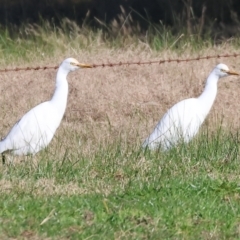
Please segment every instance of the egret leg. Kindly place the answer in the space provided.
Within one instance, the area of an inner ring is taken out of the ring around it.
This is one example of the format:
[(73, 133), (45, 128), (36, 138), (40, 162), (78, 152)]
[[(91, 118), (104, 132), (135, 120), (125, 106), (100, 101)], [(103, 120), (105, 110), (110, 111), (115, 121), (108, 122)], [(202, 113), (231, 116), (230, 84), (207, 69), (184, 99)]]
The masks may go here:
[(6, 161), (6, 157), (5, 154), (2, 154), (2, 164), (4, 165)]

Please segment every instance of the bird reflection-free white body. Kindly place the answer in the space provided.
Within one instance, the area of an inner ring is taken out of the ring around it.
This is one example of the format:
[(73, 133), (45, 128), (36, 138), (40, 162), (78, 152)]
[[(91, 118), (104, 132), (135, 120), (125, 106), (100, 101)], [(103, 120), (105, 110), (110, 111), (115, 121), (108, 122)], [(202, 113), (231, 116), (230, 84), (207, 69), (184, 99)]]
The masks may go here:
[(8, 134), (0, 143), (0, 153), (3, 153), (7, 151), (11, 151), (15, 155), (20, 155), (35, 154), (39, 151), (46, 147), (50, 142), (54, 136), (55, 132), (59, 126), (64, 114), (66, 107), (67, 103), (68, 91), (68, 87), (67, 76), (69, 72), (82, 68), (91, 67), (90, 65), (80, 64), (77, 60), (72, 58), (68, 58), (63, 61), (60, 66), (57, 73), (56, 82), (56, 86), (55, 91), (51, 100), (40, 104), (35, 107), (25, 114), (13, 127)]
[(202, 94), (197, 98), (192, 98), (183, 100), (176, 104), (166, 112), (162, 119), (159, 122), (152, 133), (144, 142), (142, 146), (145, 148), (147, 147), (152, 150), (160, 148), (164, 150), (169, 149), (174, 146), (181, 141), (187, 143), (196, 135), (201, 125), (205, 119), (209, 112), (213, 104), (216, 97), (217, 91), (217, 85), (219, 78), (228, 76), (229, 75), (239, 75), (237, 73), (230, 71), (228, 67), (224, 64), (218, 64), (213, 70), (210, 74), (206, 82), (206, 86)]

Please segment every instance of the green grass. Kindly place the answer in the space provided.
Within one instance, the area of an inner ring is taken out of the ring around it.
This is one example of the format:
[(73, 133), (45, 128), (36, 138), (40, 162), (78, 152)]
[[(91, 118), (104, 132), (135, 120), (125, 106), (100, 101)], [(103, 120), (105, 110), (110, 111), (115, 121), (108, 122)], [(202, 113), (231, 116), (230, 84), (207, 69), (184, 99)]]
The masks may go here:
[[(61, 134), (59, 139), (55, 138), (46, 151), (41, 151), (36, 157), (26, 156), (20, 164), (16, 161), (0, 167), (0, 239), (42, 239), (46, 238), (57, 239), (240, 239), (240, 207), (239, 130), (218, 128), (214, 133), (205, 130), (188, 145), (180, 145), (168, 152), (152, 152), (140, 150), (139, 137), (129, 136), (129, 140), (113, 136), (117, 125), (105, 135), (101, 130), (95, 132), (91, 129), (99, 124), (95, 123), (84, 129), (85, 134), (79, 134), (69, 127), (69, 132)], [(166, 29), (162, 32), (159, 30), (147, 36), (121, 36), (108, 38), (102, 33), (82, 29), (67, 20), (60, 30), (46, 23), (42, 26), (23, 26), (14, 34), (5, 29), (0, 29), (0, 43), (1, 61), (5, 67), (10, 63), (29, 64), (32, 60), (35, 64), (44, 59), (50, 61), (52, 57), (76, 53), (81, 49), (86, 48), (94, 54), (100, 47), (114, 50), (137, 46), (141, 42), (157, 53), (166, 49), (180, 53), (188, 49), (198, 53), (215, 45), (214, 41), (209, 39), (198, 39), (194, 36), (175, 36)], [(99, 132), (110, 139), (100, 143), (94, 139), (91, 147), (87, 146), (86, 139), (96, 138)], [(239, 47), (239, 39), (232, 39), (227, 46)], [(143, 122), (150, 117), (148, 112), (141, 117)], [(78, 118), (76, 118), (77, 124), (81, 125)], [(78, 144), (81, 139), (82, 145)]]
[[(199, 38), (199, 36), (194, 34), (190, 36), (186, 34), (186, 29), (182, 29), (179, 34), (173, 34), (172, 30), (160, 25), (161, 26), (151, 26), (146, 34), (132, 30), (131, 34), (121, 32), (120, 30), (126, 26), (122, 25), (118, 25), (119, 30), (109, 28), (107, 32), (97, 29), (93, 30), (88, 27), (80, 27), (74, 22), (64, 18), (60, 26), (56, 26), (52, 23), (44, 21), (40, 25), (34, 24), (24, 24), (19, 27), (14, 26), (0, 27), (0, 52), (4, 63), (22, 63), (23, 61), (27, 63), (31, 62), (33, 58), (43, 59), (53, 57), (61, 52), (63, 54), (72, 49), (89, 49), (91, 52), (91, 46), (99, 45), (99, 47), (105, 46), (113, 49), (126, 48), (133, 45), (138, 46), (139, 42), (146, 44), (153, 50), (157, 52), (168, 50), (172, 50), (177, 52), (180, 54), (190, 49), (194, 52), (198, 52), (204, 49), (227, 42), (238, 48), (240, 43), (239, 38), (234, 38), (227, 40), (220, 41), (220, 40), (215, 41), (210, 35), (205, 35)], [(127, 26), (131, 31), (131, 25)], [(115, 33), (116, 30), (118, 34)]]
[[(10, 187), (2, 187), (0, 198), (0, 236), (7, 238), (16, 238), (28, 234), (42, 238), (48, 237), (57, 239), (61, 238), (80, 239), (158, 239), (161, 235), (161, 239), (238, 239), (240, 235), (239, 222), (240, 211), (239, 158), (239, 137), (237, 133), (225, 132), (221, 129), (211, 136), (207, 133), (201, 135), (188, 145), (181, 145), (168, 152), (153, 152), (139, 150), (137, 146), (127, 146), (120, 140), (106, 147), (101, 147), (94, 153), (90, 155), (85, 155), (80, 152), (68, 152), (57, 160), (49, 150), (40, 153), (40, 160), (34, 163), (29, 158), (23, 163), (4, 166), (0, 176)], [(42, 179), (48, 179), (54, 181), (54, 187), (61, 187), (56, 192), (54, 188), (48, 191), (48, 184), (44, 187), (36, 184)], [(81, 193), (75, 193), (70, 189), (60, 192), (69, 183), (74, 184), (81, 189)]]

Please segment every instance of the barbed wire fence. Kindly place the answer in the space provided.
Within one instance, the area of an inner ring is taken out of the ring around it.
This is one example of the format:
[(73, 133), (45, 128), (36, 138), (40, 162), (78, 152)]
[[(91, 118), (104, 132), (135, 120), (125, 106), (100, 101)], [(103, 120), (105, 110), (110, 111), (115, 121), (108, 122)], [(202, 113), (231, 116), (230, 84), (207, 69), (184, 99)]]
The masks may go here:
[[(169, 59), (160, 60), (148, 61), (139, 61), (125, 62), (107, 63), (94, 64), (90, 65), (94, 68), (101, 67), (113, 67), (122, 66), (141, 65), (162, 64), (167, 63), (171, 63), (175, 62), (177, 63), (188, 62), (204, 60), (215, 59), (224, 58), (239, 57), (240, 53), (235, 53), (231, 54), (213, 55), (204, 56), (200, 56), (193, 58), (187, 58), (183, 59), (179, 58)], [(38, 66), (36, 67), (22, 67), (10, 68), (0, 69), (0, 73), (6, 72), (21, 71), (25, 71), (36, 70), (34, 71), (41, 70), (56, 69), (60, 66)]]

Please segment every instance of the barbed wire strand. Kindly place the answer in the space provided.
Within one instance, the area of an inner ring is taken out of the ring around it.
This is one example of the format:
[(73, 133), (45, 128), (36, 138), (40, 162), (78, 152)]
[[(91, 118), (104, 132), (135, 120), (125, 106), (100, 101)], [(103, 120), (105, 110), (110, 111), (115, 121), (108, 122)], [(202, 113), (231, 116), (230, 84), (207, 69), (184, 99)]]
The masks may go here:
[[(160, 64), (176, 62), (178, 63), (196, 61), (203, 60), (214, 59), (225, 58), (236, 57), (240, 56), (240, 53), (235, 53), (231, 54), (218, 55), (202, 56), (204, 57), (199, 56), (194, 58), (176, 59), (157, 60), (151, 61), (140, 61), (126, 62), (108, 63), (92, 64), (93, 69), (94, 68), (101, 67), (109, 67), (122, 66), (139, 65), (143, 65)], [(11, 68), (0, 69), (0, 73), (5, 72), (21, 71), (40, 70), (56, 69), (60, 66), (46, 66), (42, 67), (38, 66), (39, 67), (29, 67), (15, 68), (9, 69)]]

